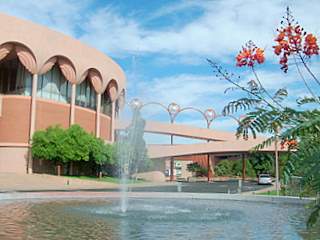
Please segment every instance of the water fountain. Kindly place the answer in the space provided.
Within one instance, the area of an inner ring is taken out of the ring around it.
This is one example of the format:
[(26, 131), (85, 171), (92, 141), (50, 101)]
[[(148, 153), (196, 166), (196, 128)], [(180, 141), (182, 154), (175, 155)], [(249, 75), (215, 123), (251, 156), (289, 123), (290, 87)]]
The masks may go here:
[(119, 164), (119, 173), (121, 180), (120, 179), (121, 188), (120, 186), (121, 192), (120, 209), (124, 214), (128, 208), (128, 182), (132, 176), (134, 176), (144, 165), (146, 158), (146, 145), (143, 139), (144, 129), (145, 125), (145, 121), (141, 118), (139, 110), (134, 110), (131, 122), (128, 128), (124, 131), (119, 133), (117, 143), (117, 157)]

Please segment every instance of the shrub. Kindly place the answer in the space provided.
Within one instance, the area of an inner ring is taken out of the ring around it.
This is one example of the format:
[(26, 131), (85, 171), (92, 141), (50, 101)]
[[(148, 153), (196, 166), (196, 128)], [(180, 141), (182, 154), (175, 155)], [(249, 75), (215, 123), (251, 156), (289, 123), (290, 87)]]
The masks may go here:
[(196, 174), (196, 176), (206, 176), (208, 172), (209, 171), (205, 168), (201, 166), (198, 163), (194, 162), (196, 163), (191, 163), (187, 165), (187, 170)]
[(103, 140), (88, 133), (78, 125), (73, 125), (68, 129), (64, 129), (59, 126), (53, 126), (49, 127), (45, 130), (41, 130), (34, 133), (32, 141), (32, 154), (33, 158), (37, 159), (53, 161), (55, 165), (59, 163), (86, 162), (91, 161), (100, 167), (105, 164), (114, 164), (114, 153), (113, 146), (109, 144), (105, 144)]

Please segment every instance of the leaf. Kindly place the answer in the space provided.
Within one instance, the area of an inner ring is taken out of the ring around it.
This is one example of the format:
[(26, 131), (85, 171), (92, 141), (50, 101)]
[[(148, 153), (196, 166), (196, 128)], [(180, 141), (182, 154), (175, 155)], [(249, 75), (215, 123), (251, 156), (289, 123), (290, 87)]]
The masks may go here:
[(244, 111), (254, 107), (258, 105), (258, 104), (262, 101), (258, 99), (246, 98), (240, 98), (242, 99), (237, 99), (239, 100), (229, 102), (224, 108), (222, 112), (223, 112), (223, 115), (227, 115), (232, 114), (239, 111), (239, 110), (243, 110)]
[(287, 91), (285, 88), (281, 88), (274, 94), (273, 99), (273, 100), (281, 102), (282, 101), (288, 96), (288, 92)]

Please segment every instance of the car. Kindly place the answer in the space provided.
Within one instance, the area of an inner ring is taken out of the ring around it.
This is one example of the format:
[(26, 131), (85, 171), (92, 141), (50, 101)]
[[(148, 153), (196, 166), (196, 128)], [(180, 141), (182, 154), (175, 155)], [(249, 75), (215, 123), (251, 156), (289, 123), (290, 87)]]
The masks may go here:
[(270, 174), (259, 174), (258, 179), (258, 184), (261, 185), (270, 185), (272, 184), (272, 180)]

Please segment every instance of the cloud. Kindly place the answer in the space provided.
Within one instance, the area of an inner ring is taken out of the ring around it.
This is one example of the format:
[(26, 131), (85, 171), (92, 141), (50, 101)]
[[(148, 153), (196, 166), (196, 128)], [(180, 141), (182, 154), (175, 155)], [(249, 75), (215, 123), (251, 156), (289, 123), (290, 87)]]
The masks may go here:
[[(117, 54), (140, 52), (145, 53), (155, 53), (187, 56), (194, 55), (207, 56), (224, 59), (234, 55), (243, 43), (251, 39), (255, 41), (259, 46), (266, 47), (270, 50), (275, 33), (288, 2), (284, 1), (242, 1), (231, 0), (227, 1), (203, 1), (197, 4), (194, 2), (187, 1), (174, 5), (170, 5), (154, 13), (154, 18), (164, 17), (169, 14), (183, 12), (191, 6), (195, 6), (202, 9), (203, 12), (200, 17), (188, 19), (180, 28), (176, 28), (175, 23), (168, 27), (164, 30), (144, 28), (144, 22), (151, 18), (150, 16), (145, 19), (126, 18), (110, 7), (103, 9), (92, 15), (88, 22), (84, 25), (85, 29), (82, 37), (86, 42), (90, 39), (92, 43), (105, 50), (112, 53)], [(319, 32), (319, 26), (315, 20), (320, 9), (320, 5), (314, 0), (312, 1), (299, 1), (291, 2), (294, 13), (302, 24), (307, 24), (309, 31)]]
[[(108, 4), (100, 4), (98, 9), (92, 9), (88, 0), (83, 1), (67, 0), (47, 1), (28, 0), (16, 2), (12, 1), (1, 2), (0, 10), (16, 16), (23, 17), (75, 36), (91, 45), (100, 49), (113, 56), (125, 56), (134, 53), (150, 54), (154, 53), (181, 56), (191, 59), (190, 56), (201, 56), (217, 58), (225, 61), (235, 54), (241, 46), (248, 40), (254, 40), (260, 47), (266, 47), (270, 50), (276, 29), (285, 11), (286, 5), (290, 4), (295, 15), (300, 22), (309, 31), (320, 33), (320, 27), (316, 21), (320, 7), (317, 0), (277, 1), (240, 0), (216, 1), (178, 1), (165, 5), (157, 10), (150, 13), (146, 10), (143, 17), (121, 11), (121, 7)], [(196, 8), (202, 11), (195, 17), (188, 17), (179, 28), (173, 22), (165, 27), (145, 27), (155, 19), (166, 19), (173, 14), (179, 15)]]
[(0, 11), (11, 15), (30, 20), (37, 23), (44, 25), (61, 32), (77, 37), (77, 30), (81, 24), (82, 19), (87, 6), (88, 6), (89, 0), (75, 1), (77, 0), (58, 0), (52, 1), (44, 0), (40, 1), (36, 0), (25, 0), (23, 1), (1, 1), (0, 6)]
[(155, 101), (162, 101), (165, 103), (175, 102), (183, 106), (197, 106), (204, 107), (209, 106), (213, 101), (208, 100), (208, 98), (213, 98), (214, 94), (220, 95), (224, 90), (227, 86), (227, 83), (218, 80), (212, 75), (181, 74), (166, 77), (158, 78), (154, 78), (151, 80), (146, 81), (142, 81), (136, 84), (134, 91), (142, 100), (146, 102)]

